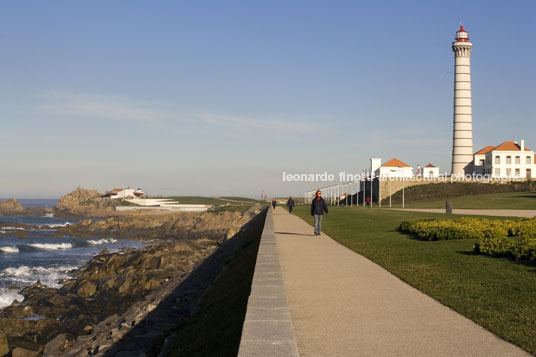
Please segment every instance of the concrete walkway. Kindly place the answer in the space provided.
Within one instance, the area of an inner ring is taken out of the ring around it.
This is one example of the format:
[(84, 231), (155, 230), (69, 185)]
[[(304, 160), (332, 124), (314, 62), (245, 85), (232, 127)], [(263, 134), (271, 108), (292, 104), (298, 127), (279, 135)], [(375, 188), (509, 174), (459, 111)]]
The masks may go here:
[[(531, 218), (536, 216), (536, 210), (518, 210), (496, 209), (453, 209), (453, 214), (466, 215), (476, 215), (491, 216), (514, 217), (518, 217)], [(420, 208), (412, 209), (392, 208), (392, 210), (397, 210), (415, 212), (443, 213), (445, 213), (445, 209), (432, 209)]]
[(529, 356), (525, 352), (513, 345), (502, 340), (473, 322), (406, 284), (379, 266), (334, 241), (326, 235), (314, 236), (312, 227), (299, 218), (278, 207), (273, 216), (277, 244), (289, 308), (300, 355), (305, 356)]

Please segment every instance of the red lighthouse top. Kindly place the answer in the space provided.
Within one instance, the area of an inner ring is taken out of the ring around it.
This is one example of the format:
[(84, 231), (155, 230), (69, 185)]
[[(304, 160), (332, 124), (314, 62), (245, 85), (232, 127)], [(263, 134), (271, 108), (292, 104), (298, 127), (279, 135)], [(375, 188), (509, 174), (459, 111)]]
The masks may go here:
[(455, 38), (457, 42), (466, 42), (469, 40), (469, 36), (467, 31), (464, 30), (463, 25), (460, 25), (460, 29), (456, 32), (456, 38)]

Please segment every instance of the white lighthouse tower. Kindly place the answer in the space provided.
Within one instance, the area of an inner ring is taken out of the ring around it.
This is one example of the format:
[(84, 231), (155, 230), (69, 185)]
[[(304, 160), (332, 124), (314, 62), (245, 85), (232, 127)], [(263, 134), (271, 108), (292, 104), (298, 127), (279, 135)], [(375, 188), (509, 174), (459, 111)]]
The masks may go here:
[(452, 163), (451, 175), (464, 175), (473, 171), (472, 165), (473, 155), (472, 124), (471, 72), (470, 71), (470, 53), (472, 49), (472, 44), (469, 40), (468, 32), (464, 30), (463, 24), (456, 33), (455, 42), (451, 43), (455, 55), (454, 108), (453, 140)]

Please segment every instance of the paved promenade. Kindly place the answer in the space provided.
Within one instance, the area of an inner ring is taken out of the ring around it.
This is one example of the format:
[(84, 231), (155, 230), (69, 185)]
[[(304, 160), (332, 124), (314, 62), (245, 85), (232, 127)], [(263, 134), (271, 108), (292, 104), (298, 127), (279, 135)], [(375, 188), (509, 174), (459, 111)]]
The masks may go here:
[(502, 340), (473, 322), (406, 284), (379, 266), (334, 241), (326, 235), (314, 236), (312, 227), (299, 218), (278, 207), (273, 216), (275, 235), (291, 318), (300, 356), (528, 356), (524, 351)]
[[(453, 214), (464, 215), (476, 215), (491, 216), (514, 217), (518, 217), (531, 218), (536, 216), (536, 210), (519, 210), (497, 209), (453, 209)], [(445, 213), (445, 209), (428, 209), (424, 208), (408, 209), (394, 208), (391, 210), (397, 210), (415, 212), (441, 213)]]

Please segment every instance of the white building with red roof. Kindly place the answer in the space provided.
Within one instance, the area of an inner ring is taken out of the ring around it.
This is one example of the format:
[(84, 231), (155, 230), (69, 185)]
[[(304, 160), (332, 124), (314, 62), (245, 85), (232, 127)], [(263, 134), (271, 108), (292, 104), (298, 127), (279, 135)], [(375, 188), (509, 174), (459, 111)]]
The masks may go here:
[(371, 158), (371, 170), (374, 174), (374, 176), (378, 176), (390, 178), (401, 178), (403, 177), (408, 178), (414, 176), (413, 168), (404, 162), (396, 158), (393, 158), (381, 165), (381, 159), (377, 158)]
[(529, 179), (533, 177), (536, 169), (536, 159), (535, 152), (525, 147), (524, 139), (519, 143), (512, 141), (506, 141), (497, 146), (487, 146), (474, 154), (474, 170), (475, 174), (485, 174), (490, 175), (494, 178), (512, 178)]
[(423, 178), (430, 179), (438, 178), (440, 173), (439, 172), (439, 167), (434, 166), (434, 165), (430, 163), (424, 167), (423, 170)]

